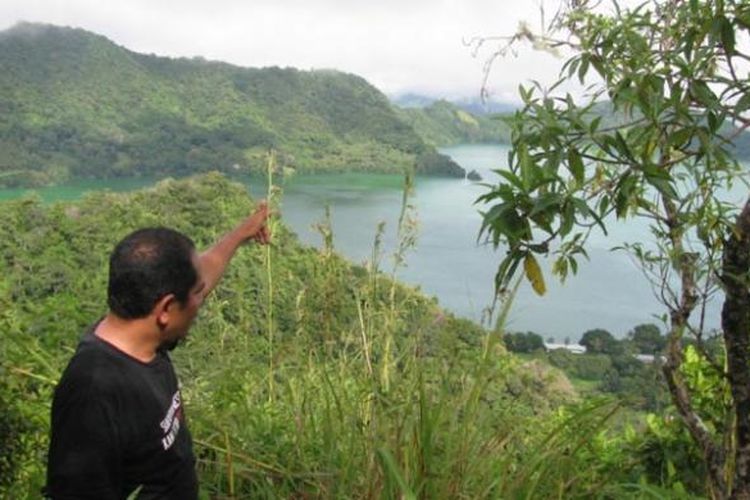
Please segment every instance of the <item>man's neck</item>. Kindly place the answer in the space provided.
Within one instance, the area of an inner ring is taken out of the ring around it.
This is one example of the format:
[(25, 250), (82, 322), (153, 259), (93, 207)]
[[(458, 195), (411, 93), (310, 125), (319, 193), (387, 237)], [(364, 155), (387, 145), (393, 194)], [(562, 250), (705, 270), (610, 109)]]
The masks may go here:
[(118, 349), (142, 362), (146, 363), (153, 360), (160, 345), (159, 334), (152, 325), (152, 321), (148, 318), (128, 319), (120, 318), (110, 311), (96, 327), (94, 333), (98, 337), (112, 345)]

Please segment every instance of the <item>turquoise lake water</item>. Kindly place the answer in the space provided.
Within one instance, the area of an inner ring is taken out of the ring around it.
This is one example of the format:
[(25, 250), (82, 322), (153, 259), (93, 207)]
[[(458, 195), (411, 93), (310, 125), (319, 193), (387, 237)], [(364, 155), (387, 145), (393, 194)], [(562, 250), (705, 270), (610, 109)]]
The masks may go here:
[[(655, 322), (654, 317), (664, 312), (647, 281), (626, 254), (608, 250), (624, 241), (635, 241), (649, 234), (645, 225), (636, 221), (611, 226), (609, 237), (597, 232), (590, 239), (590, 262), (581, 261), (578, 275), (570, 277), (564, 285), (547, 276), (548, 294), (538, 298), (526, 283), (522, 285), (511, 312), (508, 329), (534, 331), (546, 337), (578, 339), (583, 332), (592, 328), (604, 328), (621, 337), (639, 323)], [(437, 297), (440, 304), (459, 315), (479, 321), (493, 296), (493, 276), (502, 253), (476, 241), (481, 219), (474, 201), (486, 188), (461, 179), (418, 178), (413, 201), (418, 221), (418, 239), (416, 248), (407, 255), (406, 267), (399, 269), (397, 276), (404, 281), (419, 287), (426, 293)], [(331, 208), (335, 248), (354, 262), (362, 263), (371, 258), (373, 242), (378, 222), (386, 222), (385, 245), (381, 268), (391, 270), (396, 227), (402, 196), (402, 180), (400, 176), (376, 174), (332, 174), (294, 177), (283, 186), (282, 217), (306, 244), (319, 245), (322, 240), (312, 225), (323, 220), (326, 206)], [(505, 167), (508, 149), (502, 146), (467, 145), (441, 149), (466, 169), (475, 169), (490, 183), (498, 178), (490, 170)], [(38, 194), (47, 201), (77, 199), (88, 191), (99, 189), (126, 191), (154, 184), (154, 179), (138, 178), (112, 181), (85, 181), (38, 190)], [(251, 194), (258, 197), (264, 195), (266, 187), (262, 180), (244, 179)], [(707, 325), (715, 328), (719, 322), (718, 304), (709, 307)], [(0, 200), (24, 195), (24, 190), (0, 190)], [(543, 263), (543, 268), (549, 270), (549, 263)]]

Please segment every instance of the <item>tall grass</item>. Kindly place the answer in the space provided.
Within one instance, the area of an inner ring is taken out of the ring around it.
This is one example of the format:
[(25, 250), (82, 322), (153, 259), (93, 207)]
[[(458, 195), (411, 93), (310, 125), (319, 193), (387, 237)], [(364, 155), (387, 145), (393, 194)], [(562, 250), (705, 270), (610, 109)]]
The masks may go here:
[[(308, 332), (302, 325), (293, 336), (274, 344), (273, 323), (267, 322), (268, 363), (264, 365), (255, 342), (245, 349), (228, 344), (203, 365), (193, 367), (197, 375), (185, 388), (198, 454), (203, 493), (216, 498), (559, 498), (595, 495), (611, 477), (593, 467), (580, 467), (597, 454), (592, 451), (616, 407), (601, 401), (562, 413), (532, 414), (521, 397), (508, 395), (507, 383), (518, 376), (518, 367), (500, 345), (505, 318), (513, 300), (503, 302), (496, 326), (472, 347), (439, 336), (442, 313), (435, 307), (431, 322), (414, 321), (414, 294), (405, 293), (394, 281), (416, 239), (416, 219), (410, 202), (411, 178), (407, 176), (392, 265), (387, 278), (380, 270), (385, 224), (376, 227), (372, 255), (364, 271), (367, 277), (356, 284), (340, 280), (342, 262), (334, 254), (330, 210), (318, 227), (324, 239), (317, 258), (325, 280), (317, 290), (332, 308), (343, 295), (354, 301), (357, 321), (342, 326), (324, 312), (308, 309), (312, 289), (296, 290), (297, 317), (301, 322), (320, 312), (322, 332)], [(200, 339), (210, 338), (194, 334), (191, 357), (207, 347)], [(232, 324), (223, 324), (223, 339), (235, 336)], [(267, 264), (268, 283), (282, 281)], [(268, 376), (268, 385), (257, 384)]]
[[(268, 354), (269, 366), (268, 378), (269, 384), (269, 389), (268, 394), (272, 401), (275, 393), (274, 386), (274, 342), (275, 330), (273, 312), (274, 309), (273, 304), (274, 290), (272, 260), (272, 244), (267, 244), (265, 248), (265, 257), (267, 296), (266, 319), (266, 326), (267, 332), (269, 356)], [(272, 151), (268, 153), (267, 164), (267, 187), (266, 202), (271, 210), (277, 208), (274, 204), (276, 200), (275, 192), (273, 182), (273, 175), (275, 167), (275, 153)], [(274, 230), (273, 219), (267, 221), (271, 232)]]
[[(500, 344), (510, 299), (502, 303), (496, 327), (488, 331), (452, 317), (419, 293), (394, 281), (416, 239), (416, 221), (407, 180), (392, 267), (383, 272), (385, 223), (374, 229), (373, 251), (366, 267), (353, 266), (336, 255), (330, 211), (319, 227), (325, 239), (321, 249), (299, 249), (281, 223), (274, 230), (275, 245), (267, 249), (250, 248), (238, 254), (221, 285), (207, 303), (186, 344), (172, 353), (181, 376), (189, 426), (194, 437), (202, 496), (214, 498), (586, 498), (611, 492), (617, 478), (636, 485), (637, 480), (621, 472), (621, 450), (603, 435), (608, 417), (617, 409), (607, 402), (591, 402), (568, 408), (539, 399), (554, 398), (547, 375), (528, 373)], [(28, 335), (34, 312), (12, 307), (10, 286), (0, 289), (0, 325), (14, 340), (0, 342), (6, 361), (0, 367), (14, 370), (10, 378), (27, 397), (14, 405), (33, 426), (26, 449), (31, 451), (8, 498), (34, 496), (43, 482), (50, 390), (71, 351), (58, 345), (74, 346), (83, 325), (70, 325), (68, 338)], [(157, 217), (208, 242), (222, 224), (229, 224), (250, 209), (243, 190), (211, 176), (201, 184), (168, 184), (160, 190), (135, 196), (129, 205), (114, 199), (110, 209), (130, 214), (134, 226)], [(51, 306), (72, 316), (83, 304), (96, 311), (99, 298), (85, 286), (85, 299), (77, 287), (72, 287), (70, 304), (50, 294)], [(171, 204), (178, 195), (191, 208), (204, 199), (229, 201), (205, 204), (185, 222), (167, 219), (178, 210)], [(61, 217), (54, 224), (76, 235), (91, 225), (90, 220)], [(268, 196), (274, 208), (280, 204), (269, 158)], [(111, 235), (102, 228), (96, 252), (109, 247)], [(92, 221), (102, 212), (93, 200)], [(205, 226), (191, 225), (199, 217)], [(91, 243), (81, 240), (83, 252)]]

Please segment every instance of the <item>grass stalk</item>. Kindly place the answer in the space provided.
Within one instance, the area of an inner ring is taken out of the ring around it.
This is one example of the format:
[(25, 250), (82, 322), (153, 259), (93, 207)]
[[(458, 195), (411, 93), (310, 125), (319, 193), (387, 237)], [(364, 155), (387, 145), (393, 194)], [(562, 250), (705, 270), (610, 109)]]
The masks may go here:
[(415, 209), (410, 200), (414, 192), (414, 178), (412, 172), (406, 171), (404, 178), (400, 210), (397, 227), (397, 247), (393, 257), (393, 267), (391, 273), (391, 286), (389, 292), (389, 302), (388, 313), (385, 319), (385, 337), (381, 378), (382, 387), (385, 392), (389, 392), (391, 380), (393, 337), (396, 326), (398, 313), (395, 300), (397, 284), (396, 277), (398, 271), (405, 261), (406, 253), (416, 245), (416, 223), (412, 213)]
[(282, 468), (253, 458), (246, 454), (217, 445), (205, 440), (199, 439), (193, 439), (194, 443), (204, 448), (223, 454), (231, 454), (233, 458), (247, 465), (251, 466), (259, 472), (271, 474), (279, 476), (295, 476), (292, 472)]
[(367, 371), (369, 376), (372, 377), (373, 373), (373, 368), (370, 356), (369, 343), (365, 323), (364, 317), (363, 308), (361, 301), (358, 297), (356, 303), (358, 316), (359, 326), (360, 331), (362, 340), (363, 351), (365, 359)]
[(20, 374), (25, 376), (42, 382), (52, 387), (56, 386), (58, 382), (56, 380), (40, 375), (34, 373), (28, 370), (21, 368), (15, 367), (11, 367), (10, 370), (11, 372)]
[[(275, 378), (274, 373), (275, 368), (274, 357), (274, 319), (273, 315), (274, 297), (274, 288), (272, 266), (272, 245), (269, 244), (265, 246), (265, 261), (267, 284), (267, 301), (266, 316), (267, 322), (266, 327), (267, 331), (269, 358), (268, 375), (269, 393), (268, 397), (270, 402), (274, 402), (275, 392), (274, 382)], [(267, 166), (267, 201), (269, 208), (273, 208), (274, 197), (273, 174), (275, 166), (275, 153), (271, 150), (268, 155)]]
[(231, 446), (228, 434), (225, 430), (224, 435), (225, 446), (227, 451), (225, 455), (226, 463), (226, 472), (228, 484), (228, 492), (231, 497), (235, 497), (235, 490), (233, 464), (232, 454), (231, 450)]

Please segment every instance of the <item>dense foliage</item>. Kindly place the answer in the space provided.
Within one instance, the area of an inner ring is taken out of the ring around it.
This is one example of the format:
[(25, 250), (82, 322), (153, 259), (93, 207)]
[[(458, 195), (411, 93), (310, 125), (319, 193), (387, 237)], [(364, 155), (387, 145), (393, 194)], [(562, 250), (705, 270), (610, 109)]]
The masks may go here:
[[(629, 252), (653, 285), (662, 304), (668, 329), (664, 375), (679, 417), (700, 451), (707, 472), (708, 492), (714, 498), (750, 498), (750, 334), (750, 201), (746, 189), (731, 190), (747, 181), (748, 171), (737, 159), (739, 134), (750, 126), (750, 76), (744, 66), (750, 58), (750, 3), (732, 0), (657, 0), (625, 9), (614, 0), (606, 10), (597, 1), (565, 1), (551, 23), (535, 34), (526, 24), (508, 42), (530, 41), (536, 49), (568, 51), (558, 80), (549, 87), (536, 83), (519, 91), (524, 104), (511, 121), (513, 143), (509, 171), (501, 171), (502, 180), (480, 199), (494, 204), (485, 215), (483, 228), (493, 244), (507, 248), (496, 275), (497, 288), (503, 288), (521, 267), (538, 294), (546, 289), (537, 256), (553, 257), (553, 273), (563, 278), (576, 271), (580, 257), (585, 256), (590, 234), (631, 216), (647, 223), (651, 234), (647, 241), (629, 241), (619, 249)], [(729, 404), (721, 404), (725, 425), (711, 425), (715, 418), (700, 401), (706, 396), (689, 378), (684, 344), (691, 337), (713, 375), (727, 384), (714, 395), (717, 401), (730, 391)], [(707, 348), (706, 303), (719, 292), (724, 294), (721, 321), (724, 350), (715, 359)], [(606, 121), (598, 111), (603, 105), (612, 108), (614, 120)], [(560, 90), (578, 84), (586, 88), (576, 96)]]
[[(271, 249), (251, 246), (240, 250), (223, 281), (206, 304), (187, 342), (174, 352), (199, 461), (199, 473), (203, 494), (220, 497), (304, 498), (528, 498), (618, 496), (634, 488), (659, 489), (636, 481), (645, 474), (625, 436), (605, 428), (619, 405), (597, 399), (574, 403), (575, 393), (560, 372), (540, 363), (524, 363), (506, 353), (500, 344), (502, 331), (486, 332), (469, 321), (457, 319), (438, 308), (434, 301), (396, 282), (381, 270), (380, 232), (374, 228), (373, 259), (364, 267), (353, 266), (334, 254), (330, 227), (324, 220), (319, 227), (326, 243), (319, 249), (301, 247), (280, 222), (273, 222), (275, 241)], [(244, 187), (213, 174), (196, 179), (162, 182), (158, 187), (126, 195), (96, 193), (77, 203), (45, 205), (33, 198), (3, 203), (0, 218), (0, 357), (2, 415), (0, 443), (13, 459), (4, 463), (0, 496), (14, 498), (34, 497), (43, 480), (51, 391), (84, 328), (104, 312), (107, 256), (114, 242), (134, 228), (162, 223), (190, 234), (202, 248), (252, 209)], [(401, 255), (410, 246), (408, 215), (402, 219)]]
[(587, 348), (587, 352), (593, 353), (614, 354), (621, 352), (619, 343), (609, 331), (601, 329), (595, 329), (584, 332), (579, 343)]
[(493, 116), (472, 114), (445, 100), (441, 100), (424, 107), (398, 108), (397, 112), (403, 121), (408, 124), (429, 144), (436, 146), (445, 146), (469, 143), (510, 143), (510, 129), (499, 115)]
[(661, 412), (668, 404), (669, 398), (666, 384), (661, 373), (661, 368), (665, 359), (663, 355), (666, 344), (666, 338), (655, 324), (642, 324), (636, 326), (625, 338), (618, 340), (608, 331), (601, 329), (592, 329), (583, 333), (577, 347), (585, 346), (585, 353), (569, 350), (567, 345), (555, 344), (553, 338), (548, 345), (544, 343), (541, 336), (533, 332), (506, 333), (502, 338), (509, 352), (532, 355), (527, 357), (544, 361), (564, 372), (581, 394), (588, 396), (605, 394), (617, 396), (627, 407), (640, 411)]
[[(407, 124), (400, 120), (383, 94), (357, 76), (331, 71), (303, 71), (277, 68), (251, 69), (197, 59), (173, 59), (135, 53), (84, 30), (22, 23), (0, 34), (0, 185), (39, 184), (62, 181), (71, 177), (110, 177), (144, 175), (176, 175), (213, 170), (232, 172), (262, 171), (265, 154), (271, 148), (279, 152), (279, 165), (307, 171), (363, 170), (400, 172), (425, 154), (437, 154)], [(440, 167), (422, 160), (423, 173), (463, 176), (462, 169), (444, 158)]]
[(658, 326), (651, 324), (642, 324), (635, 327), (632, 331), (628, 333), (628, 338), (636, 352), (640, 354), (658, 354), (663, 353), (666, 346), (666, 339), (662, 334)]
[(532, 352), (544, 350), (544, 342), (541, 336), (533, 332), (510, 332), (503, 335), (503, 340), (506, 347), (509, 351), (519, 353), (532, 353)]

